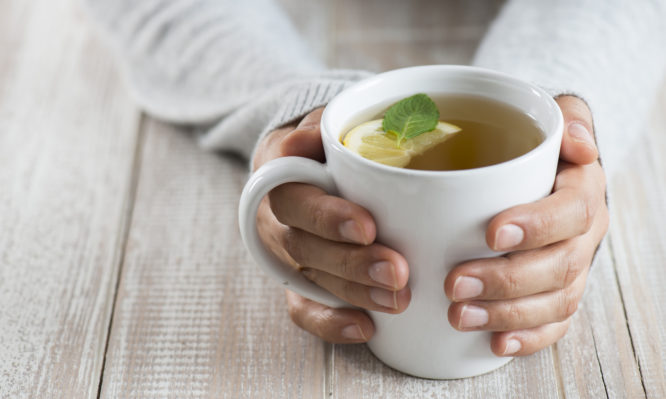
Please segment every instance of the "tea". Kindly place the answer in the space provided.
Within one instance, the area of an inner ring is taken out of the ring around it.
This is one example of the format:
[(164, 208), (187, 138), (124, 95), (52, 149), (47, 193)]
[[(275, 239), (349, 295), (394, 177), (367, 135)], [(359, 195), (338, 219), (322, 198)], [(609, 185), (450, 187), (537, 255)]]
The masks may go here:
[[(537, 122), (529, 115), (509, 105), (486, 97), (458, 94), (430, 95), (440, 113), (440, 120), (458, 126), (461, 130), (419, 155), (413, 156), (404, 167), (409, 169), (432, 170), (455, 170), (477, 168), (507, 161), (525, 154), (539, 145), (546, 138)], [(382, 113), (370, 119), (383, 118)]]

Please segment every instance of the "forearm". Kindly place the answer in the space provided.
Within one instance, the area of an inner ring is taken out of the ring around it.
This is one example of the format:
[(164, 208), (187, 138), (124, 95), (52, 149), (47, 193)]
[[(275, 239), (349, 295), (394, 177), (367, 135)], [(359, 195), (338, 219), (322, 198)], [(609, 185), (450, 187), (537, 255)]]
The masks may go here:
[(280, 9), (270, 0), (235, 1), (231, 0), (160, 0), (149, 2), (138, 2), (131, 0), (86, 0), (91, 12), (110, 35), (114, 43), (130, 86), (137, 101), (151, 115), (168, 121), (202, 126), (201, 142), (204, 147), (229, 150), (249, 156), (261, 133), (288, 122), (327, 102), (347, 85), (365, 75), (357, 71), (329, 71), (311, 54)]
[(476, 55), (475, 64), (500, 70), (533, 82), (549, 90), (553, 95), (574, 94), (583, 98), (593, 111), (598, 142), (608, 173), (616, 169), (624, 151), (639, 133), (643, 126), (666, 68), (666, 5), (660, 1), (624, 1), (620, 0), (598, 1), (563, 0), (553, 2), (522, 0), (511, 0), (504, 8), (489, 30)]

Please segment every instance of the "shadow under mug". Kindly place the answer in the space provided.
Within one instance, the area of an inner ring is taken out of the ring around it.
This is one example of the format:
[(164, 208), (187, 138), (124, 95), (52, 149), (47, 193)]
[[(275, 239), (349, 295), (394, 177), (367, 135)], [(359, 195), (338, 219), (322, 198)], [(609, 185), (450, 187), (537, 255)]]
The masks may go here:
[[(443, 282), (448, 272), (457, 264), (466, 260), (500, 255), (487, 248), (485, 230), (490, 219), (504, 209), (543, 198), (551, 192), (556, 172), (563, 127), (562, 113), (552, 97), (538, 87), (498, 72), (467, 66), (433, 65), (400, 69), (379, 74), (359, 82), (336, 96), (327, 106), (321, 119), (321, 134), (327, 162), (323, 164), (305, 158), (293, 157), (280, 158), (266, 163), (251, 176), (242, 193), (239, 209), (239, 221), (242, 238), (247, 248), (263, 271), (288, 288), (308, 298), (333, 307), (352, 307), (306, 279), (294, 268), (282, 263), (261, 244), (256, 225), (257, 209), (262, 198), (274, 187), (289, 182), (313, 183), (331, 194), (338, 195), (364, 207), (373, 215), (377, 228), (377, 241), (396, 250), (405, 256), (410, 268), (409, 284), (412, 294), (411, 302), (405, 312), (395, 315), (369, 310), (377, 331), (368, 344), (371, 351), (387, 365), (405, 373), (425, 378), (448, 379), (475, 376), (495, 369), (510, 361), (510, 357), (497, 357), (490, 351), (490, 332), (460, 332), (451, 327), (447, 318), (448, 301), (443, 289)], [(421, 171), (386, 166), (366, 159), (344, 148), (339, 139), (349, 128), (361, 122), (359, 115), (376, 115), (393, 103), (416, 93), (477, 95), (503, 102), (534, 118), (546, 136), (541, 144), (526, 154), (502, 163), (474, 169), (450, 171)]]

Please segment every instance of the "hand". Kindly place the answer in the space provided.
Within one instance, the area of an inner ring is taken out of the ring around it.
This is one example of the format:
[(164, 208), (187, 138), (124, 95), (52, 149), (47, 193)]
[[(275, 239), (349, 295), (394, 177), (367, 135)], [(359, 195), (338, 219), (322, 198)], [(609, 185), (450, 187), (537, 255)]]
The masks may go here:
[(552, 194), (542, 200), (508, 209), (492, 219), (486, 231), (486, 240), (491, 249), (513, 251), (501, 257), (469, 261), (459, 265), (448, 274), (444, 286), (446, 294), (453, 302), (449, 307), (448, 318), (453, 327), (462, 331), (485, 330), (494, 331), (491, 342), (491, 350), (497, 355), (518, 356), (531, 354), (555, 342), (565, 334), (583, 293), (590, 265), (596, 250), (608, 227), (608, 211), (605, 200), (605, 176), (598, 160), (598, 154), (592, 133), (593, 127), (590, 111), (584, 101), (572, 96), (563, 96), (556, 99), (564, 115), (564, 132), (557, 175)]
[[(292, 183), (282, 185), (272, 190), (259, 207), (257, 219), (259, 235), (266, 246), (283, 261), (302, 271), (307, 278), (350, 304), (367, 309), (398, 314), (407, 308), (411, 295), (407, 282), (409, 273), (406, 260), (397, 252), (374, 242), (376, 231), (374, 222), (369, 212), (361, 207), (338, 197), (329, 195), (316, 186)], [(291, 317), (297, 325), (329, 342), (338, 343), (366, 342), (374, 333), (374, 327), (369, 317), (360, 310), (330, 308), (287, 291), (287, 300)], [(325, 161), (319, 126), (323, 107), (307, 115), (297, 126), (288, 126), (270, 133), (259, 145), (253, 161), (255, 169), (271, 159), (283, 156), (300, 156)]]

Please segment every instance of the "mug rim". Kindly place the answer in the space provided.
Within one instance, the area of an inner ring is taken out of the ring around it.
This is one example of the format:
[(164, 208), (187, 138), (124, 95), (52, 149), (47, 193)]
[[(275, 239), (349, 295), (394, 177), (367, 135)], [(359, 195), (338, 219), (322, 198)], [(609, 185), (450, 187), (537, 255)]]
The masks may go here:
[[(540, 87), (502, 72), (480, 67), (463, 65), (423, 65), (396, 69), (374, 75), (359, 81), (337, 94), (326, 106), (322, 115), (320, 126), (324, 149), (328, 146), (350, 161), (390, 174), (431, 177), (438, 176), (457, 177), (499, 171), (526, 163), (548, 149), (554, 140), (560, 140), (564, 122), (562, 112), (552, 96)], [(547, 102), (547, 106), (556, 113), (557, 123), (553, 133), (543, 130), (546, 137), (540, 144), (526, 153), (503, 162), (475, 168), (454, 170), (427, 170), (409, 169), (386, 165), (365, 158), (345, 148), (339, 139), (332, 138), (334, 133), (329, 125), (331, 110), (352, 93), (362, 91), (396, 75), (417, 73), (434, 70), (444, 73), (459, 72), (502, 81), (529, 89), (537, 94)]]

